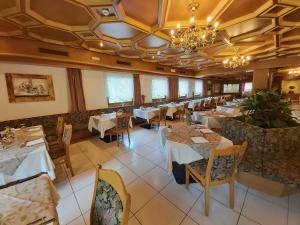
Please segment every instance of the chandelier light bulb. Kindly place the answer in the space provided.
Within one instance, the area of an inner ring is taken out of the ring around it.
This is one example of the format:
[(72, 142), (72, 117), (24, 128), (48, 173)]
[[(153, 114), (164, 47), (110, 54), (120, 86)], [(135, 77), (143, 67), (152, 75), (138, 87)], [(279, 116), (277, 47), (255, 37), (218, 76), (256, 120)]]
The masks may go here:
[(245, 58), (249, 61), (251, 58), (252, 57), (248, 56)]
[(176, 33), (175, 32), (174, 30), (171, 30), (170, 33), (172, 36)]
[(181, 28), (181, 24), (179, 23), (177, 23), (176, 26), (177, 29), (180, 29)]
[(207, 17), (207, 21), (209, 24), (212, 20), (212, 17), (210, 16)]
[(191, 24), (195, 23), (195, 18), (193, 17), (190, 18), (190, 23), (193, 23)]
[(219, 22), (215, 22), (214, 25), (215, 29), (216, 28), (219, 26)]
[(103, 47), (104, 45), (102, 41), (99, 43), (100, 47)]

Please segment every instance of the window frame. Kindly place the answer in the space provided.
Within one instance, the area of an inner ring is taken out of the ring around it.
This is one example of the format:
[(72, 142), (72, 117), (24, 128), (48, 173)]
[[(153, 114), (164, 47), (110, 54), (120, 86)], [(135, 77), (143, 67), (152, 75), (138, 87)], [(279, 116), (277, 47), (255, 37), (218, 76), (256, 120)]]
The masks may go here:
[[(169, 96), (169, 85), (168, 81), (169, 82), (167, 77), (152, 77), (151, 82), (151, 98), (152, 102), (163, 102), (167, 100)], [(167, 83), (165, 84), (166, 86), (166, 95), (163, 95), (166, 97), (157, 98), (153, 98), (153, 81), (155, 81), (156, 80), (163, 80)]]

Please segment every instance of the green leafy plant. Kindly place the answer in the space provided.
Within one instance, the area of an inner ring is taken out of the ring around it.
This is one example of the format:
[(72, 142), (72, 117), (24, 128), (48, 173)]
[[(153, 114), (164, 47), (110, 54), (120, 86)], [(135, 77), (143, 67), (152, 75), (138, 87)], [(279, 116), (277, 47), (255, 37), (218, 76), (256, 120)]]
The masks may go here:
[(274, 89), (270, 90), (260, 90), (248, 97), (242, 105), (242, 116), (237, 117), (237, 119), (260, 127), (267, 128), (281, 128), (288, 127), (299, 126), (292, 115), (292, 111), (290, 103), (282, 99), (282, 96)]

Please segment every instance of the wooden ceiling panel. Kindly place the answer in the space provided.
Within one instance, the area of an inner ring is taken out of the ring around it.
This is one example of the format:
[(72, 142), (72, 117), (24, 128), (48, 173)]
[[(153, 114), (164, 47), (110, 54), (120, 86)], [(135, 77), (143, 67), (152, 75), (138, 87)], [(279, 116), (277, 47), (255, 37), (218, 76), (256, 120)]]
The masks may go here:
[(84, 8), (78, 4), (72, 3), (70, 1), (64, 0), (30, 0), (30, 6), (31, 10), (47, 20), (49, 20), (61, 23), (61, 24), (65, 24), (69, 26), (85, 26), (89, 24), (92, 19), (92, 18), (85, 8)]
[(28, 32), (34, 37), (38, 37), (43, 40), (47, 40), (51, 42), (72, 43), (80, 43), (80, 39), (76, 36), (70, 32), (65, 31), (58, 29), (45, 26), (39, 26), (37, 27), (33, 27), (28, 29)]
[(138, 45), (142, 47), (143, 48), (148, 49), (155, 48), (159, 48), (168, 44), (168, 42), (164, 40), (153, 35), (150, 35), (138, 42)]
[[(149, 26), (153, 26), (158, 23), (159, 2), (159, 0), (148, 0), (144, 1), (138, 0), (122, 0), (121, 3), (124, 9), (126, 16), (130, 17)], [(145, 8), (147, 10), (140, 10), (141, 8)]]
[[(207, 25), (206, 18), (211, 15), (214, 21), (220, 22), (219, 31), (214, 44), (209, 47), (202, 48), (196, 52), (187, 52), (182, 49), (173, 49), (170, 45), (170, 30), (176, 28), (176, 23), (180, 22), (182, 26), (189, 26), (189, 18), (192, 16), (187, 7), (191, 0), (125, 0), (119, 1), (107, 0), (0, 0), (0, 36), (16, 36), (22, 38), (37, 40), (87, 49), (93, 51), (127, 57), (138, 58), (145, 61), (164, 63), (181, 67), (198, 69), (198, 65), (211, 68), (222, 66), (220, 62), (225, 57), (233, 55), (236, 49), (242, 54), (248, 54), (252, 56), (253, 60), (274, 57), (280, 57), (299, 53), (298, 49), (300, 38), (300, 10), (298, 1), (288, 0), (193, 0), (199, 3), (199, 8), (195, 15), (197, 25), (202, 26)], [(105, 45), (99, 46), (100, 40)]]
[(133, 38), (139, 34), (140, 34), (140, 31), (137, 30), (130, 26), (125, 23), (121, 22), (113, 22), (109, 23), (104, 23), (99, 26), (99, 30), (103, 35), (111, 37), (115, 39), (129, 39)]

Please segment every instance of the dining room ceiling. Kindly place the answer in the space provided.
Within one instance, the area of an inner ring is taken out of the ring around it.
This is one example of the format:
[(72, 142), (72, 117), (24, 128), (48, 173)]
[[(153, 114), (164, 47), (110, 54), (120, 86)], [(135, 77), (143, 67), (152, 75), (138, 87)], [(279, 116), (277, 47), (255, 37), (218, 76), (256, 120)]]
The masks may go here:
[(203, 48), (191, 53), (187, 52), (182, 49), (173, 49), (170, 44), (170, 30), (175, 28), (177, 23), (186, 24), (191, 15), (186, 7), (192, 0), (58, 0), (1, 0), (0, 7), (0, 36), (5, 36), (32, 39), (56, 44), (82, 48), (92, 51), (117, 55), (130, 58), (137, 58), (145, 61), (189, 69), (197, 71), (207, 68), (222, 67), (222, 59), (234, 55), (236, 49), (241, 54), (250, 55), (253, 60), (266, 60), (281, 57), (300, 55), (300, 0), (197, 0), (201, 6), (195, 15), (197, 25), (207, 26), (206, 17), (211, 16), (213, 20), (220, 23), (218, 35), (215, 42), (212, 46)]

